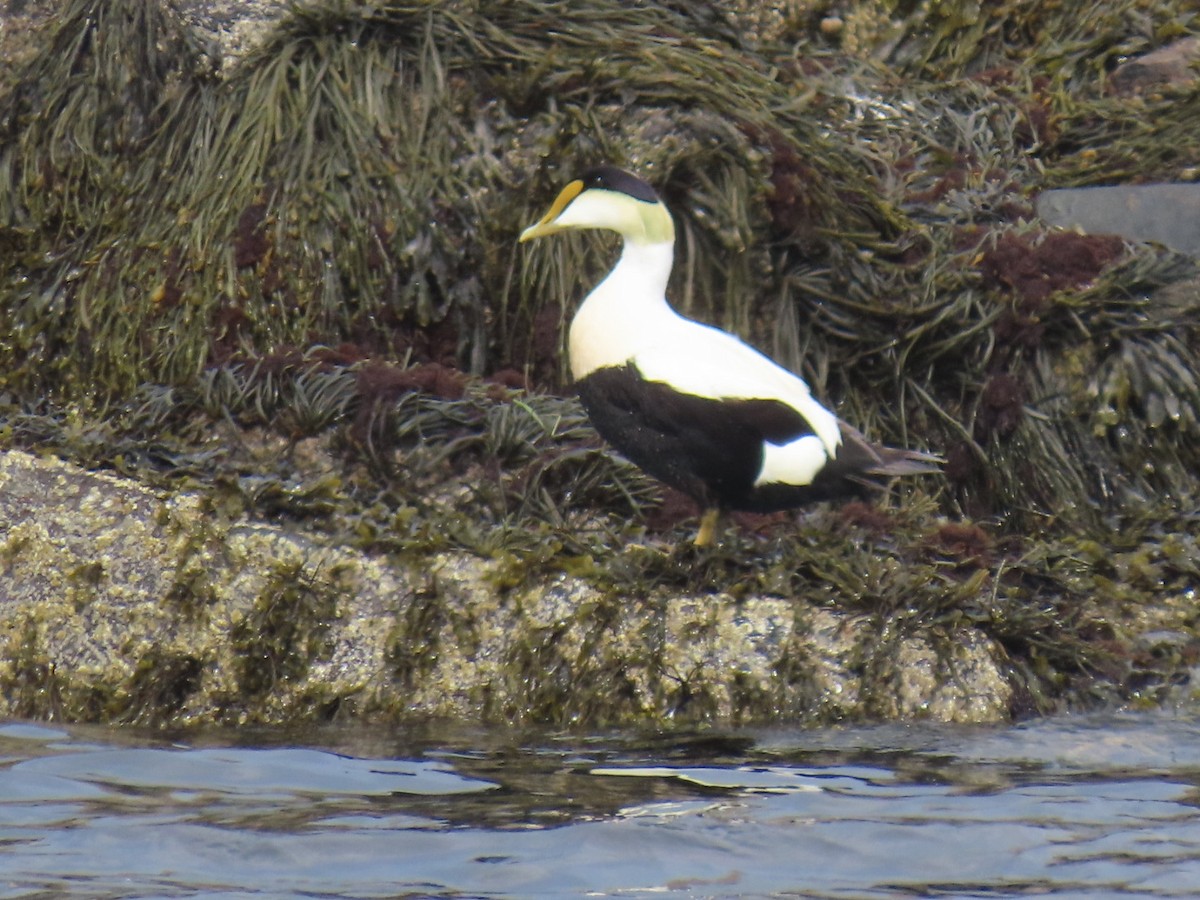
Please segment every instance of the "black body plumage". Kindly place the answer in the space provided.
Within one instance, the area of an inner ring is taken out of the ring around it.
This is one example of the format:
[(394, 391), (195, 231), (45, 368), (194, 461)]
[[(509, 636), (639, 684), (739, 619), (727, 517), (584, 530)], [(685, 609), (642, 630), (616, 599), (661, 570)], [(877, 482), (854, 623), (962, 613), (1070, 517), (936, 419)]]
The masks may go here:
[(582, 404), (598, 433), (631, 461), (650, 474), (696, 500), (701, 506), (757, 512), (773, 512), (823, 500), (864, 495), (871, 485), (860, 476), (864, 469), (878, 462), (878, 458), (864, 453), (859, 441), (843, 441), (839, 454), (825, 465), (811, 484), (754, 483), (763, 465), (764, 443), (781, 445), (813, 432), (810, 425), (795, 409), (779, 401), (762, 399), (720, 400), (684, 394), (663, 383), (644, 380), (633, 364), (598, 369), (575, 384)]

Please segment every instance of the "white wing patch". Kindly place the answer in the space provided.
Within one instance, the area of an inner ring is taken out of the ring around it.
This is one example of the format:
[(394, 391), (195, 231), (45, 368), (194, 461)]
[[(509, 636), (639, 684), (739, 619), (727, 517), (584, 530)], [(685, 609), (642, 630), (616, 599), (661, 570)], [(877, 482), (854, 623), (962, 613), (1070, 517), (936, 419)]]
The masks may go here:
[(815, 435), (806, 435), (784, 445), (775, 445), (765, 441), (762, 467), (754, 482), (756, 487), (768, 484), (809, 485), (829, 460), (830, 455), (821, 439)]

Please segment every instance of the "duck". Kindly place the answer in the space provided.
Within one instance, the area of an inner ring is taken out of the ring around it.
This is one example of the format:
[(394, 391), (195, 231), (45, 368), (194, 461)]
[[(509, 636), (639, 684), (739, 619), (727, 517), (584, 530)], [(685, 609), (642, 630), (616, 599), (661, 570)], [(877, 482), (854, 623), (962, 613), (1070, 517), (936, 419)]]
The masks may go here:
[(623, 241), (615, 267), (586, 296), (569, 325), (568, 367), (581, 403), (598, 434), (640, 469), (695, 500), (702, 512), (694, 544), (704, 548), (714, 543), (721, 514), (731, 511), (776, 512), (823, 501), (860, 497), (886, 485), (881, 479), (939, 472), (941, 460), (932, 454), (874, 444), (815, 399), (806, 381), (731, 333), (679, 314), (666, 299), (674, 259), (675, 225), (671, 214), (651, 184), (626, 170), (606, 163), (589, 169), (563, 186), (546, 213), (518, 235), (520, 244), (576, 228), (614, 231)]

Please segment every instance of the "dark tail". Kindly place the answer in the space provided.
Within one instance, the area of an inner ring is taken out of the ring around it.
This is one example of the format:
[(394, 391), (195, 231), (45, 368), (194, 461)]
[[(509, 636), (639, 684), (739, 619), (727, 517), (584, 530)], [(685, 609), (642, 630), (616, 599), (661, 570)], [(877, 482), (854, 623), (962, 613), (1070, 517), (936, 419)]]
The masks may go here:
[(934, 474), (941, 471), (944, 461), (941, 457), (926, 452), (886, 447), (869, 441), (858, 431), (845, 423), (841, 423), (843, 449), (839, 454), (840, 458), (843, 454), (859, 462), (858, 471), (864, 475), (883, 477)]

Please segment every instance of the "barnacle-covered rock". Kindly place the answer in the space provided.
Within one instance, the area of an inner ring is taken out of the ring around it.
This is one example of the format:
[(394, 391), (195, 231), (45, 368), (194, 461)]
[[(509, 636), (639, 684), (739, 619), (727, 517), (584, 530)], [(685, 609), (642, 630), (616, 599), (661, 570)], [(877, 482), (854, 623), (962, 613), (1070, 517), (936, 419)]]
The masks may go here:
[[(0, 250), (0, 439), (13, 495), (3, 498), (7, 574), (5, 697), (12, 713), (165, 722), (437, 713), (560, 722), (925, 716), (975, 720), (1084, 703), (1182, 698), (1197, 651), (1194, 585), (1200, 433), (1200, 305), (1194, 260), (1150, 244), (1056, 232), (1035, 220), (1032, 196), (1044, 190), (1136, 181), (1191, 182), (1200, 164), (1196, 92), (1168, 83), (1124, 97), (1116, 66), (1200, 29), (1194, 9), (1170, 2), (1151, 20), (1138, 0), (1005, 7), (883, 3), (673, 4), (322, 0), (286, 5), (69, 0), (30, 35), (0, 34)], [(704, 559), (667, 551), (695, 511), (604, 448), (563, 385), (563, 330), (581, 290), (611, 262), (611, 245), (574, 239), (531, 252), (514, 241), (567, 173), (602, 160), (636, 167), (678, 211), (679, 257), (669, 296), (684, 311), (737, 332), (805, 376), (821, 399), (878, 440), (943, 453), (947, 475), (869, 508), (743, 519)]]

